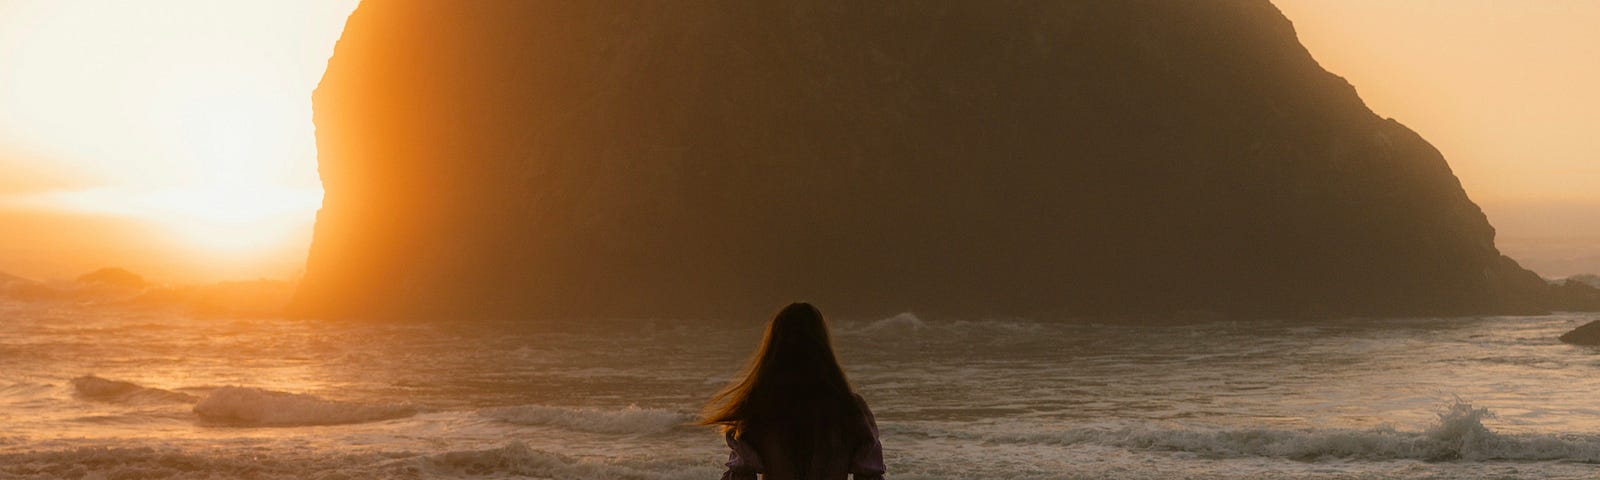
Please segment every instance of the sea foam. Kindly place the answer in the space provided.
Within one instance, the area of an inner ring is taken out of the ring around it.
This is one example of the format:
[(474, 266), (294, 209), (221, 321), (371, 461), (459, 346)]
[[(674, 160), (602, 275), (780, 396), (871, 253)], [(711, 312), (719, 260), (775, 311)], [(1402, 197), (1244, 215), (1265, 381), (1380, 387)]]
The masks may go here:
[(928, 334), (950, 337), (969, 338), (975, 335), (988, 337), (1001, 336), (1013, 336), (1023, 339), (1033, 338), (1045, 331), (1047, 324), (1029, 320), (996, 318), (973, 320), (928, 321), (921, 318), (912, 312), (902, 312), (889, 317), (865, 322), (848, 322), (837, 325), (834, 330), (841, 336), (896, 337), (907, 335)]
[(216, 389), (196, 404), (192, 411), (206, 421), (245, 426), (299, 426), (362, 423), (408, 417), (417, 413), (417, 409), (409, 404), (366, 404), (328, 400), (309, 395), (288, 393), (247, 387), (230, 386)]
[(569, 430), (597, 433), (624, 434), (644, 434), (665, 432), (693, 420), (690, 415), (669, 410), (640, 408), (636, 406), (612, 410), (588, 408), (577, 408), (536, 405), (523, 405), (490, 408), (479, 411), (481, 416), (508, 423), (520, 425), (545, 426)]
[(1422, 431), (1401, 431), (1386, 427), (1364, 430), (1349, 429), (1175, 428), (1147, 425), (1134, 426), (1073, 428), (1056, 431), (1010, 433), (983, 435), (976, 439), (988, 442), (1067, 445), (1081, 444), (1110, 446), (1139, 450), (1182, 452), (1212, 458), (1266, 457), (1303, 461), (1313, 461), (1329, 459), (1453, 461), (1554, 461), (1600, 463), (1600, 438), (1573, 436), (1497, 434), (1483, 425), (1481, 420), (1494, 417), (1489, 410), (1458, 401), (1439, 413), (1437, 423)]
[(916, 332), (927, 328), (929, 325), (912, 312), (903, 312), (892, 316), (869, 322), (863, 325), (842, 325), (837, 330), (842, 335), (867, 335), (890, 334), (903, 334)]

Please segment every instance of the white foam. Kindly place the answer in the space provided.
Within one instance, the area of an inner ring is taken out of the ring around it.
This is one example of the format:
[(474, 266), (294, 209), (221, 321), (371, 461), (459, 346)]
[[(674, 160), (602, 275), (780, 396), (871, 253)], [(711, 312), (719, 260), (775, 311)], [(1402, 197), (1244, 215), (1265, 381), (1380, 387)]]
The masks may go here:
[(1561, 437), (1550, 435), (1501, 435), (1491, 431), (1480, 422), (1493, 416), (1488, 410), (1458, 401), (1439, 414), (1439, 422), (1421, 432), (1409, 432), (1386, 428), (1364, 430), (1344, 429), (1313, 429), (1295, 430), (1256, 428), (1229, 429), (1215, 428), (1175, 428), (1151, 425), (1076, 428), (1057, 431), (983, 435), (980, 440), (1002, 443), (1084, 444), (1109, 446), (1140, 450), (1184, 452), (1211, 458), (1263, 457), (1307, 461), (1330, 459), (1449, 461), (1558, 461), (1600, 463), (1600, 438)]
[(881, 333), (915, 332), (926, 328), (928, 324), (911, 312), (903, 312), (890, 317), (874, 321), (858, 328), (841, 328), (841, 333), (850, 334), (867, 335)]
[(889, 317), (862, 323), (844, 323), (834, 328), (842, 336), (859, 336), (876, 337), (906, 335), (931, 335), (942, 338), (955, 338), (966, 339), (974, 336), (995, 337), (1013, 337), (1018, 340), (1032, 339), (1046, 331), (1051, 325), (1034, 321), (1015, 319), (999, 319), (928, 321), (922, 319), (912, 312), (904, 312)]
[(207, 421), (248, 426), (296, 426), (362, 423), (408, 417), (417, 413), (417, 409), (408, 404), (365, 404), (327, 400), (310, 395), (289, 393), (246, 387), (229, 386), (216, 389), (196, 404), (192, 411)]
[(635, 406), (614, 410), (561, 407), (538, 405), (514, 406), (490, 408), (479, 411), (482, 416), (511, 424), (542, 426), (595, 433), (630, 434), (644, 434), (665, 432), (691, 421), (693, 417), (683, 413), (659, 409), (646, 409)]

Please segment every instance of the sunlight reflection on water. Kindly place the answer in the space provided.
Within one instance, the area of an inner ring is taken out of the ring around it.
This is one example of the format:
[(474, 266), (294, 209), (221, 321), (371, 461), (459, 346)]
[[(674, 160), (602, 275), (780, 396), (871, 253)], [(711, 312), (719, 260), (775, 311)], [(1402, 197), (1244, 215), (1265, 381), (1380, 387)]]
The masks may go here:
[[(891, 467), (902, 478), (1230, 477), (1242, 472), (1310, 478), (1505, 475), (1508, 468), (1549, 478), (1589, 476), (1600, 459), (1600, 412), (1591, 403), (1600, 351), (1561, 344), (1554, 337), (1596, 315), (1324, 322), (1223, 322), (1141, 327), (1017, 320), (930, 321), (904, 314), (883, 320), (835, 322), (836, 346), (850, 376), (878, 414)], [(159, 312), (6, 304), (7, 332), (0, 335), (0, 416), (9, 428), (0, 450), (2, 473), (37, 474), (80, 461), (83, 447), (107, 447), (126, 464), (158, 470), (180, 460), (226, 470), (243, 460), (265, 476), (303, 471), (370, 471), (395, 476), (524, 475), (566, 478), (690, 478), (716, 475), (722, 447), (712, 432), (684, 426), (703, 400), (733, 375), (760, 335), (760, 323), (693, 325), (662, 321), (375, 323), (274, 320), (205, 320)], [(92, 396), (71, 381), (89, 375), (133, 384), (131, 392)], [(1441, 420), (1457, 397), (1496, 416)]]

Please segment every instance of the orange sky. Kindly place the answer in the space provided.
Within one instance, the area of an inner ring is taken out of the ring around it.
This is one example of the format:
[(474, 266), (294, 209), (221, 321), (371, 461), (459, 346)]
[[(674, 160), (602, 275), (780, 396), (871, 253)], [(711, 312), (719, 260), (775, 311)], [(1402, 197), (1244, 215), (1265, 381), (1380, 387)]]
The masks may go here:
[(35, 278), (68, 276), (111, 263), (177, 281), (291, 276), (301, 268), (321, 190), (317, 177), (310, 97), (355, 0), (172, 0), (110, 1), (0, 0), (0, 121), (0, 222), (9, 234), (0, 239), (0, 270)]
[(1445, 155), (1471, 197), (1484, 209), (1499, 232), (1498, 243), (1504, 252), (1547, 277), (1600, 271), (1600, 88), (1600, 0), (1273, 0), (1293, 22), (1301, 40), (1325, 68), (1348, 79), (1371, 108), (1418, 131)]
[(1324, 67), (1350, 80), (1370, 106), (1381, 115), (1393, 117), (1419, 131), (1445, 154), (1473, 197), (1481, 203), (1532, 202), (1600, 203), (1600, 131), (1600, 90), (1600, 11), (1600, 2), (1585, 0), (1502, 1), (1498, 0), (1276, 0), (1276, 4), (1293, 20), (1302, 40)]
[[(179, 281), (292, 276), (300, 267), (321, 193), (316, 174), (309, 97), (354, 0), (179, 0), (109, 1), (0, 0), (0, 203), (0, 271), (38, 278), (65, 277), (111, 263)], [(1418, 130), (1445, 154), (1471, 194), (1501, 231), (1501, 248), (1548, 276), (1600, 269), (1600, 187), (1600, 89), (1600, 2), (1589, 0), (1276, 0), (1313, 54), (1326, 68), (1347, 78), (1374, 110)]]

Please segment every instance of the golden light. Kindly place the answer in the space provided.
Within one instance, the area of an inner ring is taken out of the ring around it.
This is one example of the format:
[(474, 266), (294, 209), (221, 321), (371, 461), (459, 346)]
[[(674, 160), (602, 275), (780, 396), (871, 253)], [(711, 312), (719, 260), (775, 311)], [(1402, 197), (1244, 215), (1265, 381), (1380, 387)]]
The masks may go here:
[(187, 189), (178, 188), (144, 191), (101, 189), (24, 196), (12, 202), (44, 209), (58, 208), (77, 212), (143, 219), (161, 226), (172, 235), (180, 247), (213, 256), (255, 254), (295, 240), (304, 212), (315, 211), (321, 204), (320, 192), (237, 184)]
[(301, 261), (320, 197), (310, 99), (355, 0), (208, 0), (102, 1), (0, 0), (0, 101), (0, 170), (21, 162), (48, 163), (46, 170), (68, 172), (69, 180), (38, 189), (0, 192), (0, 206), (133, 218), (167, 231), (180, 249), (217, 258), (245, 258), (283, 250), (298, 251)]
[[(214, 257), (193, 278), (240, 274), (248, 260), (276, 275), (292, 271), (302, 262), (320, 196), (310, 98), (346, 19), (359, 0), (0, 0), (0, 223), (18, 209), (115, 216), (149, 225), (169, 236), (177, 256), (202, 252)], [(1600, 124), (1600, 97), (1588, 86), (1600, 81), (1600, 55), (1595, 54), (1600, 3), (1587, 0), (1513, 2), (1435, 0), (1391, 1), (1276, 0), (1318, 61), (1349, 80), (1380, 114), (1401, 119), (1442, 150), (1474, 199), (1482, 205), (1501, 232), (1501, 238), (1594, 237), (1600, 226), (1591, 213), (1600, 200), (1595, 125)], [(0, 241), (0, 271), (29, 274), (21, 264), (50, 253), (54, 239), (72, 237), (75, 231), (62, 226), (59, 231)], [(24, 229), (16, 221), (0, 224), (5, 231)], [(122, 261), (102, 253), (93, 262)], [(67, 269), (95, 268), (85, 260)], [(1576, 215), (1549, 215), (1562, 208)]]
[(1600, 82), (1600, 5), (1592, 0), (1546, 0), (1530, 2), (1468, 0), (1273, 0), (1294, 23), (1299, 38), (1324, 67), (1350, 80), (1365, 101), (1380, 115), (1391, 116), (1419, 132), (1444, 153), (1474, 199), (1488, 207), (1508, 203), (1579, 203), (1600, 206), (1600, 144), (1592, 132), (1600, 122), (1600, 97), (1592, 86)]

